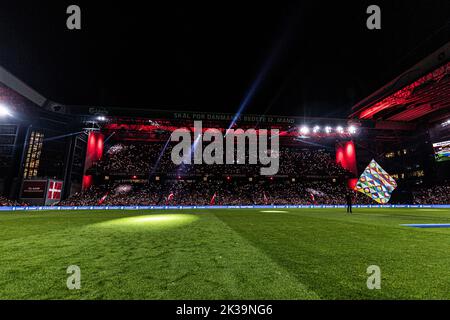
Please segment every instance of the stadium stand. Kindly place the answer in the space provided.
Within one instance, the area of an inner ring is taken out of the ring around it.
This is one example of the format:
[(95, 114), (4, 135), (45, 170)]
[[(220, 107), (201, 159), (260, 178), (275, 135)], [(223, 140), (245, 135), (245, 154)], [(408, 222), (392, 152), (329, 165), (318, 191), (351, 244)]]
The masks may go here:
[[(314, 204), (344, 204), (345, 186), (334, 183), (324, 182), (297, 183), (293, 182), (255, 183), (250, 183), (219, 181), (208, 182), (190, 181), (168, 181), (164, 183), (151, 183), (140, 186), (120, 185), (96, 187), (92, 187), (87, 191), (77, 194), (66, 200), (60, 202), (59, 205), (79, 206), (86, 205), (98, 205), (102, 197), (107, 196), (101, 205), (208, 205), (212, 204), (219, 205), (261, 205)], [(357, 196), (357, 203), (366, 204), (370, 202), (365, 197)], [(172, 198), (168, 200), (170, 194), (174, 194)], [(118, 191), (121, 189), (129, 189), (126, 191)]]
[[(118, 177), (144, 175), (151, 181), (152, 176), (163, 174), (168, 178), (163, 181), (148, 182), (144, 184), (133, 183), (129, 184), (112, 183), (95, 186), (84, 192), (76, 194), (58, 204), (67, 205), (96, 205), (100, 202), (104, 205), (201, 205), (218, 204), (222, 205), (271, 204), (275, 205), (288, 204), (343, 204), (346, 185), (344, 181), (351, 174), (334, 162), (329, 152), (320, 149), (314, 150), (282, 147), (279, 153), (280, 169), (277, 176), (255, 181), (248, 181), (258, 176), (259, 166), (246, 164), (224, 165), (185, 165), (175, 166), (170, 158), (171, 145), (164, 150), (164, 145), (156, 143), (120, 143), (110, 146), (103, 159), (94, 164), (91, 170), (98, 174)], [(170, 194), (174, 194), (169, 202), (167, 199)], [(106, 195), (104, 201), (99, 200)], [(200, 179), (207, 177), (206, 181)]]
[(2, 196), (0, 196), (0, 206), (20, 206), (27, 205), (24, 203), (20, 203), (14, 200), (11, 200), (6, 198)]
[(435, 204), (450, 203), (450, 183), (447, 182), (447, 184), (436, 185), (427, 187), (418, 188), (413, 192), (414, 200), (415, 204)]
[[(195, 165), (175, 166), (171, 160), (170, 155), (172, 146), (168, 146), (164, 151), (164, 144), (149, 144), (140, 143), (136, 144), (114, 144), (108, 151), (103, 159), (93, 165), (92, 169), (102, 174), (143, 175), (148, 175), (150, 173), (174, 173), (182, 171), (183, 174), (200, 175), (258, 175), (260, 166), (256, 165), (239, 164), (233, 165)], [(346, 170), (336, 164), (333, 160), (330, 154), (322, 150), (314, 150), (291, 148), (286, 147), (281, 149), (279, 153), (280, 165), (279, 175), (300, 176), (314, 175), (315, 176), (342, 176), (348, 174)], [(162, 156), (158, 162), (160, 153)]]
[[(92, 186), (86, 190), (76, 193), (54, 205), (78, 206), (107, 205), (289, 205), (293, 204), (302, 205), (318, 204), (323, 205), (333, 205), (344, 204), (347, 187), (346, 180), (353, 175), (334, 161), (330, 150), (289, 147), (281, 147), (279, 154), (280, 160), (280, 170), (275, 177), (258, 177), (259, 165), (240, 164), (230, 165), (185, 165), (175, 166), (170, 158), (172, 146), (161, 143), (129, 142), (112, 143), (100, 161), (94, 162), (89, 171), (99, 176), (108, 176), (108, 180)], [(450, 184), (427, 187), (416, 187), (412, 192), (414, 204), (430, 204), (449, 203)], [(355, 192), (355, 204), (377, 204), (369, 198)], [(0, 202), (1, 206), (15, 206), (27, 204), (1, 198)], [(154, 178), (164, 176), (161, 180)], [(402, 203), (395, 200), (391, 203)], [(137, 180), (137, 176), (145, 178)]]

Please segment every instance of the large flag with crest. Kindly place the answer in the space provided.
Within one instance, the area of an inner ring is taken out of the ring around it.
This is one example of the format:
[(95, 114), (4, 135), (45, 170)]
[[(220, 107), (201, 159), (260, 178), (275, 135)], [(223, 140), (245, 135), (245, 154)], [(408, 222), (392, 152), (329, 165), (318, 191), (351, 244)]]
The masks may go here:
[(356, 185), (355, 190), (364, 194), (365, 194), (377, 202), (381, 204), (385, 204), (389, 202), (392, 192), (396, 189), (397, 185), (396, 181), (373, 159), (366, 168), (360, 177)]

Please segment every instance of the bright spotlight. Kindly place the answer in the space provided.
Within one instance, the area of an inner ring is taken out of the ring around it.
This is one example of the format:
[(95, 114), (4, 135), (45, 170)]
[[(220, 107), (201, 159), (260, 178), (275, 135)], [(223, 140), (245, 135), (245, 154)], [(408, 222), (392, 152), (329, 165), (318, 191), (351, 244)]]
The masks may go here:
[(343, 133), (344, 130), (342, 126), (338, 126), (336, 129), (337, 132), (339, 133)]
[(450, 124), (450, 119), (446, 121), (441, 124), (443, 128), (444, 127), (449, 126)]
[(1, 104), (0, 105), (0, 116), (11, 116), (11, 114), (9, 110), (5, 105)]
[(320, 130), (320, 126), (316, 125), (315, 127), (314, 125), (313, 132), (314, 133), (318, 133)]
[(191, 223), (198, 219), (197, 215), (185, 214), (153, 214), (149, 215), (140, 215), (124, 218), (115, 219), (98, 223), (95, 227), (114, 227), (121, 228), (126, 231), (127, 229), (132, 231), (139, 227), (141, 228), (154, 229), (163, 229)]
[(332, 128), (330, 126), (326, 126), (325, 129), (325, 131), (328, 135), (332, 130)]
[(349, 126), (348, 128), (348, 132), (351, 134), (355, 134), (356, 132), (356, 127), (352, 125), (353, 126)]
[(106, 117), (104, 116), (98, 116), (96, 119), (99, 121), (105, 121), (106, 119)]
[(303, 134), (308, 134), (310, 130), (309, 129), (307, 126), (302, 126), (300, 129), (300, 133)]

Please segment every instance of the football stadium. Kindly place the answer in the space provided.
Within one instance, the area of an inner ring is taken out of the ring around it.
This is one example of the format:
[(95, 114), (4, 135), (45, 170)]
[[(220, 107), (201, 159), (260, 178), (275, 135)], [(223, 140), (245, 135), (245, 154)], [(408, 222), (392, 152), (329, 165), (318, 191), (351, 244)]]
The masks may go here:
[[(0, 299), (185, 300), (236, 300), (449, 299), (450, 179), (450, 34), (445, 33), (442, 41), (433, 42), (433, 50), (408, 57), (414, 61), (347, 107), (346, 112), (332, 113), (316, 106), (315, 112), (299, 112), (266, 107), (246, 108), (260, 81), (258, 76), (240, 105), (226, 108), (175, 106), (151, 103), (152, 87), (145, 93), (150, 105), (57, 102), (37, 85), (28, 83), (26, 73), (42, 72), (42, 67), (25, 71), (3, 64), (0, 69)], [(146, 91), (138, 85), (135, 90)]]

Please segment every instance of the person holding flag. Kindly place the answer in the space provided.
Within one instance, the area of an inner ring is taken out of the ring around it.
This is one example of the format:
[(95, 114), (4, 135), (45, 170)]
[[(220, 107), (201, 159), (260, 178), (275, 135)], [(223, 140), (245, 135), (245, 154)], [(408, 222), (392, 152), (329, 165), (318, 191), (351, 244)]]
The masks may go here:
[(166, 206), (174, 197), (174, 195), (172, 191), (167, 197), (166, 200), (166, 204), (165, 202)]
[(312, 204), (317, 205), (317, 201), (315, 199), (314, 193), (312, 192), (310, 192), (310, 197)]
[(266, 195), (265, 191), (263, 191), (263, 195), (264, 203), (266, 206), (268, 203), (268, 197)]
[(109, 193), (109, 192), (110, 191), (106, 192), (106, 194), (99, 199), (98, 204), (99, 205), (103, 204), (103, 203), (107, 197)]
[(210, 205), (212, 206), (215, 205), (216, 194), (217, 196), (216, 192), (215, 192), (212, 197), (210, 201)]

